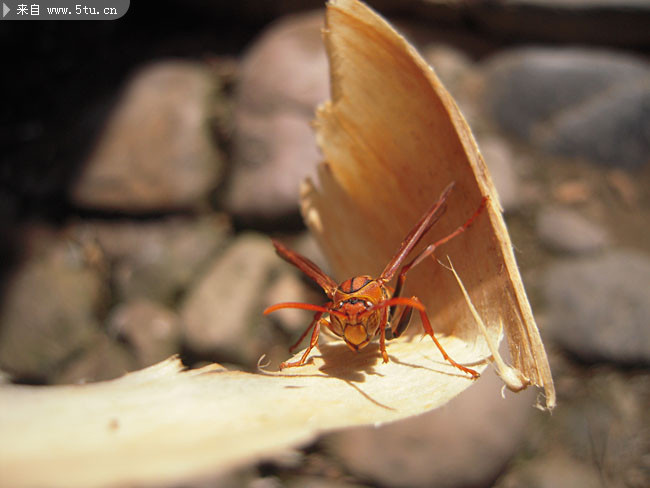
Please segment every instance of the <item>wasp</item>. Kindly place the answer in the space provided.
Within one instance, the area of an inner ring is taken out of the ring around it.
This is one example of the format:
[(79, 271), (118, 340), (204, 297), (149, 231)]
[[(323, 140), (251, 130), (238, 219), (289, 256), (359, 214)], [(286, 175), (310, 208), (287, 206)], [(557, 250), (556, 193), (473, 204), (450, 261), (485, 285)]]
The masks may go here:
[[(289, 350), (294, 350), (312, 329), (309, 345), (299, 361), (281, 363), (280, 369), (304, 365), (311, 350), (317, 346), (321, 328), (325, 327), (338, 337), (342, 338), (351, 350), (357, 352), (364, 348), (378, 335), (381, 354), (385, 364), (389, 361), (386, 349), (386, 329), (390, 327), (393, 337), (398, 337), (407, 329), (414, 308), (419, 312), (424, 331), (433, 341), (446, 361), (475, 379), (479, 377), (479, 373), (456, 362), (446, 352), (435, 336), (424, 305), (415, 295), (409, 298), (400, 296), (408, 271), (433, 254), (436, 249), (468, 229), (484, 209), (488, 198), (484, 197), (474, 214), (453, 232), (429, 245), (407, 263), (403, 264), (413, 249), (445, 212), (449, 196), (455, 185), (453, 181), (445, 189), (439, 198), (424, 214), (405, 238), (399, 248), (377, 279), (367, 275), (355, 276), (338, 284), (309, 259), (289, 249), (277, 240), (271, 239), (279, 256), (296, 267), (320, 286), (330, 300), (323, 305), (293, 302), (278, 303), (264, 310), (265, 315), (284, 308), (293, 308), (314, 311), (313, 319), (299, 339)], [(399, 273), (394, 289), (388, 285), (399, 269)]]

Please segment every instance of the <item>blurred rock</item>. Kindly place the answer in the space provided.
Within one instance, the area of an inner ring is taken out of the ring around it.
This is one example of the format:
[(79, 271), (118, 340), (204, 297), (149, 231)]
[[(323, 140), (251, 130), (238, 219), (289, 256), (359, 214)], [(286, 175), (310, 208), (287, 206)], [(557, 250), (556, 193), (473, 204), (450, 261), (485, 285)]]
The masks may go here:
[(159, 304), (145, 300), (138, 300), (120, 305), (113, 310), (108, 319), (107, 324), (109, 334), (127, 343), (131, 348), (136, 359), (138, 369), (143, 368), (159, 362), (180, 351), (181, 331), (178, 316), (171, 310)]
[(248, 488), (281, 488), (283, 485), (279, 479), (273, 476), (260, 476), (253, 480), (248, 484)]
[(216, 79), (204, 65), (181, 61), (166, 61), (151, 65), (136, 74), (127, 86), (121, 99), (115, 109), (71, 192), (72, 201), (81, 207), (129, 213), (165, 211), (192, 208), (203, 205), (208, 194), (218, 183), (222, 164), (220, 155), (211, 138), (209, 121), (213, 104), (218, 103), (218, 89)]
[(631, 169), (636, 168), (650, 161), (650, 75), (646, 75), (644, 80), (637, 83), (629, 83), (611, 90), (604, 95), (558, 116), (539, 138), (540, 145), (551, 152), (571, 157), (583, 157), (610, 166)]
[(520, 183), (517, 175), (514, 169), (514, 158), (511, 150), (503, 140), (493, 136), (484, 136), (479, 138), (479, 145), (481, 153), (488, 167), (491, 176), (498, 193), (501, 205), (506, 212), (512, 211), (520, 205), (522, 200), (521, 194), (519, 189)]
[[(564, 361), (564, 367), (557, 368), (557, 359), (553, 367), (559, 390), (559, 407), (553, 412), (553, 416), (542, 417), (531, 432), (529, 447), (534, 447), (536, 451), (530, 452), (527, 448), (514, 466), (513, 478), (520, 483), (511, 483), (504, 486), (533, 486), (526, 483), (529, 475), (540, 475), (546, 466), (551, 468), (562, 459), (570, 461), (570, 465), (557, 464), (558, 470), (564, 471), (566, 483), (554, 486), (585, 486), (571, 483), (590, 479), (589, 468), (596, 470), (601, 482), (589, 486), (644, 488), (650, 485), (650, 470), (644, 468), (648, 466), (647, 455), (650, 450), (650, 437), (647, 432), (650, 421), (650, 376), (643, 369), (631, 370), (604, 365), (587, 367)], [(548, 481), (543, 487), (562, 479), (550, 472), (539, 479)], [(499, 483), (496, 488), (505, 488)]]
[(562, 181), (553, 187), (552, 194), (554, 200), (562, 204), (568, 205), (583, 204), (594, 198), (594, 189), (590, 183), (578, 178), (575, 179)]
[(631, 209), (642, 207), (641, 198), (641, 189), (647, 184), (644, 180), (639, 178), (633, 173), (618, 169), (608, 171), (607, 180), (609, 187), (613, 190), (620, 201)]
[(539, 458), (527, 463), (522, 467), (517, 467), (509, 473), (497, 484), (497, 488), (517, 488), (521, 487), (536, 488), (556, 488), (560, 487), (587, 488), (602, 486), (601, 478), (596, 467), (584, 464), (577, 460), (559, 455), (552, 455), (545, 457)]
[(0, 367), (20, 379), (39, 381), (49, 381), (65, 361), (89, 347), (96, 339), (99, 333), (98, 312), (105, 298), (106, 290), (99, 274), (96, 270), (86, 267), (74, 250), (73, 244), (60, 240), (46, 255), (35, 257), (18, 268), (7, 285), (0, 312)]
[[(264, 301), (264, 308), (278, 303), (291, 301), (292, 302), (312, 303), (320, 305), (327, 301), (326, 295), (308, 286), (300, 275), (293, 270), (283, 267), (282, 271), (269, 287), (265, 294)], [(303, 310), (293, 309), (282, 309), (273, 313), (272, 319), (279, 324), (286, 331), (292, 334), (297, 339), (300, 335), (308, 326), (313, 316), (313, 312), (307, 312)]]
[(225, 244), (229, 235), (230, 227), (225, 217), (217, 215), (192, 219), (176, 217), (152, 221), (115, 221), (111, 222), (93, 221), (74, 225), (73, 232), (79, 241), (94, 243), (98, 246), (111, 268), (118, 300), (131, 300), (137, 298), (145, 298), (164, 303), (173, 303), (184, 290), (202, 272), (204, 268)]
[[(297, 235), (295, 239), (291, 240), (284, 240), (285, 244), (291, 249), (307, 257), (319, 267), (327, 274), (336, 280), (328, 261), (313, 234), (308, 230)], [(321, 289), (305, 276), (308, 282), (314, 284), (317, 289)], [(346, 276), (344, 279), (350, 278)]]
[(259, 325), (263, 323), (261, 304), (261, 295), (266, 286), (273, 268), (279, 265), (280, 260), (276, 255), (269, 239), (258, 234), (244, 234), (236, 239), (224, 253), (206, 268), (204, 276), (188, 293), (180, 309), (181, 321), (185, 340), (190, 349), (200, 354), (222, 354), (226, 359), (255, 364), (261, 354), (260, 343), (264, 335), (258, 333)]
[(280, 112), (262, 117), (240, 114), (237, 118), (238, 127), (237, 146), (232, 177), (228, 188), (226, 205), (234, 215), (247, 219), (262, 218), (271, 219), (298, 213), (299, 183), (311, 173), (320, 159), (312, 130), (307, 122), (311, 117), (287, 111)]
[(502, 382), (489, 368), (478, 382), (448, 404), (439, 409), (423, 415), (376, 428), (370, 427), (351, 429), (327, 436), (325, 441), (347, 469), (360, 479), (368, 480), (373, 485), (392, 487), (430, 487), (489, 486), (513, 455), (521, 441), (528, 420), (532, 414), (535, 392), (531, 390), (515, 395), (508, 392), (504, 400), (501, 395)]
[(298, 212), (299, 182), (312, 172), (320, 157), (310, 125), (315, 107), (329, 97), (329, 78), (327, 62), (321, 36), (324, 18), (321, 11), (286, 18), (271, 26), (251, 47), (243, 60), (241, 79), (235, 113), (236, 131), (233, 144), (233, 168), (224, 203), (233, 214), (247, 218), (275, 218)]
[(249, 464), (244, 466), (240, 466), (232, 469), (214, 474), (208, 474), (198, 478), (193, 476), (191, 480), (186, 480), (181, 485), (187, 488), (241, 488), (243, 487), (250, 488), (252, 483), (257, 479), (259, 475), (255, 465)]
[(290, 488), (363, 488), (369, 486), (361, 482), (345, 478), (342, 476), (331, 477), (323, 476), (292, 476), (286, 486)]
[(650, 74), (647, 64), (638, 59), (615, 52), (570, 48), (559, 49), (530, 47), (501, 52), (490, 58), (484, 63), (487, 85), (485, 94), (496, 120), (506, 129), (524, 138), (532, 136), (537, 126), (546, 122), (569, 107), (582, 103), (617, 85), (636, 81)]
[(421, 53), (424, 58), (433, 68), (445, 87), (453, 97), (463, 116), (476, 134), (480, 134), (485, 124), (485, 115), (481, 112), (482, 98), (483, 76), (482, 72), (473, 61), (465, 52), (450, 45), (436, 42), (425, 43)]
[(579, 254), (601, 250), (609, 244), (609, 236), (603, 228), (588, 220), (575, 210), (565, 207), (553, 205), (539, 208), (537, 223), (537, 233), (542, 243), (553, 250), (571, 254)]
[(441, 2), (424, 0), (420, 2), (429, 5), (442, 5), (462, 12), (461, 19), (466, 25), (470, 24), (485, 36), (510, 41), (532, 41), (571, 44), (589, 44), (627, 46), (647, 46), (650, 39), (650, 32), (647, 28), (650, 18), (650, 5), (642, 0), (527, 0), (460, 2)]
[(475, 67), (472, 61), (463, 51), (448, 45), (440, 44), (429, 44), (422, 49), (422, 55), (425, 60), (434, 70), (446, 88), (456, 99), (460, 94), (460, 89), (463, 81)]
[(310, 117), (315, 106), (329, 97), (329, 81), (327, 60), (320, 30), (324, 27), (324, 10), (319, 10), (296, 15), (288, 16), (277, 21), (262, 33), (245, 54), (241, 68), (241, 78), (238, 96), (240, 108), (260, 113), (266, 113), (279, 109), (286, 109), (288, 105)]
[(55, 379), (55, 383), (62, 384), (76, 384), (110, 380), (122, 376), (128, 372), (136, 369), (136, 363), (125, 347), (112, 341), (102, 333), (93, 344), (70, 362)]
[(11, 383), (12, 377), (10, 374), (2, 370), (0, 370), (0, 385), (7, 384)]
[(611, 361), (623, 364), (650, 364), (650, 329), (648, 325), (650, 310), (650, 257), (630, 251), (612, 251), (607, 253), (577, 260), (558, 262), (548, 269), (544, 278), (543, 289), (548, 309), (548, 324), (546, 331), (552, 339), (576, 356), (586, 361)]
[[(558, 49), (536, 48), (522, 48), (495, 55), (483, 65), (486, 77), (484, 96), (490, 112), (502, 128), (538, 146), (564, 155), (590, 158), (598, 162), (631, 167), (639, 165), (642, 150), (650, 148), (650, 143), (638, 126), (646, 127), (650, 122), (644, 107), (648, 96), (638, 87), (641, 80), (650, 78), (650, 65), (639, 58), (611, 51), (570, 48)], [(613, 154), (621, 144), (626, 147), (624, 152)], [(608, 113), (611, 120), (595, 120)], [(618, 93), (619, 102), (609, 98), (614, 93)], [(643, 103), (635, 108), (633, 99)], [(602, 146), (612, 143), (605, 151)]]

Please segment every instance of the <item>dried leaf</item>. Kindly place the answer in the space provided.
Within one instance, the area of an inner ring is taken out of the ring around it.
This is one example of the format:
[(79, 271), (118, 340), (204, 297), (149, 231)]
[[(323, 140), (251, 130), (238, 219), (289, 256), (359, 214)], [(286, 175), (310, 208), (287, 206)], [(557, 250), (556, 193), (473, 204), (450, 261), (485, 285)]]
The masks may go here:
[[(430, 347), (425, 357), (418, 342), (400, 341), (389, 346), (392, 363), (383, 365), (377, 347), (370, 346), (355, 356), (341, 343), (324, 345), (312, 364), (289, 373), (255, 374), (227, 371), (215, 365), (182, 373), (180, 361), (173, 359), (113, 381), (84, 385), (49, 387), (0, 386), (0, 432), (0, 469), (4, 486), (43, 486), (80, 487), (174, 483), (204, 477), (244, 462), (272, 455), (280, 449), (308, 441), (320, 432), (348, 426), (392, 421), (435, 408), (457, 394), (471, 382), (448, 364)], [(475, 356), (475, 352), (458, 340), (446, 344), (450, 353), (460, 360)], [(456, 379), (441, 383), (446, 391), (436, 390), (439, 377)]]
[[(319, 187), (308, 181), (303, 188), (303, 216), (340, 277), (380, 272), (411, 227), (451, 181), (457, 182), (445, 214), (422, 246), (450, 233), (474, 213), (484, 195), (490, 198), (487, 210), (465, 233), (446, 244), (436, 254), (450, 257), (490, 335), (497, 336), (503, 322), (514, 367), (533, 383), (544, 387), (548, 409), (555, 405), (555, 394), (547, 358), (519, 274), (495, 189), (471, 132), (455, 103), (432, 70), (409, 43), (362, 3), (355, 0), (333, 0), (328, 7), (325, 40), (331, 67), (332, 100), (319, 109), (316, 123), (318, 140), (327, 162), (319, 168)], [(479, 340), (480, 331), (452, 273), (432, 260), (409, 273), (409, 293), (418, 296), (425, 304), (437, 330), (473, 342)]]
[[(412, 416), (442, 405), (474, 383), (444, 360), (429, 338), (417, 335), (388, 342), (389, 363), (383, 365), (376, 343), (355, 355), (339, 342), (323, 345), (312, 353), (312, 363), (301, 368), (255, 374), (228, 371), (216, 365), (183, 373), (177, 358), (113, 381), (87, 385), (47, 387), (0, 385), (0, 471), (7, 486), (102, 486), (172, 484), (207, 477), (238, 464), (276, 453), (279, 449), (304, 443), (323, 431), (355, 425), (378, 424)], [(329, 165), (320, 168), (320, 190), (311, 182), (304, 187), (303, 209), (307, 222), (319, 238), (340, 278), (380, 272), (411, 226), (451, 180), (457, 183), (446, 213), (432, 233), (443, 236), (471, 216), (484, 194), (491, 198), (487, 209), (469, 230), (443, 247), (440, 256), (449, 255), (494, 343), (500, 342), (500, 321), (504, 324), (515, 366), (536, 384), (545, 385), (549, 408), (555, 403), (548, 363), (518, 274), (494, 189), (471, 134), (458, 109), (436, 77), (408, 43), (372, 11), (356, 1), (342, 0), (329, 3), (325, 38), (332, 64), (332, 100), (319, 111), (317, 124), (320, 143)], [(409, 291), (423, 299), (444, 346), (453, 358), (482, 372), (490, 352), (452, 272), (432, 260), (409, 274)]]

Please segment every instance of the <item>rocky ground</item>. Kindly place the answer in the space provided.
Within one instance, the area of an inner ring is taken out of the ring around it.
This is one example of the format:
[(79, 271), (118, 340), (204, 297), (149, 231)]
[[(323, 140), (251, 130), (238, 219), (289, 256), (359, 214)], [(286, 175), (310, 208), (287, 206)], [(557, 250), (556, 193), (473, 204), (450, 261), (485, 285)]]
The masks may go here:
[[(650, 62), (629, 30), (629, 41), (597, 46), (587, 37), (581, 46), (562, 44), (562, 28), (554, 42), (497, 43), (485, 28), (485, 38), (467, 35), (468, 25), (441, 28), (407, 18), (397, 24), (416, 44), (455, 97), (473, 129), (501, 197), (523, 278), (548, 350), (558, 393), (558, 406), (552, 415), (534, 410), (535, 392), (501, 397), (500, 384), (490, 371), (472, 388), (439, 411), (379, 428), (362, 428), (326, 435), (303, 449), (278, 453), (274, 459), (229, 473), (213, 483), (217, 486), (348, 486), (533, 487), (650, 486), (650, 231)], [(20, 241), (19, 257), (7, 275), (0, 314), (0, 366), (4, 380), (43, 385), (107, 380), (179, 353), (189, 366), (213, 361), (252, 371), (263, 353), (276, 366), (307, 322), (303, 312), (284, 311), (269, 319), (260, 314), (266, 306), (282, 300), (321, 302), (320, 293), (274, 254), (268, 235), (278, 235), (326, 268), (313, 241), (301, 225), (298, 210), (298, 185), (320, 160), (309, 124), (315, 106), (328, 98), (327, 63), (319, 35), (323, 11), (282, 17), (257, 35), (241, 54), (179, 60), (155, 56), (114, 87), (113, 102), (64, 198), (70, 212), (50, 219), (47, 212), (15, 219), (14, 238)], [(501, 26), (494, 13), (491, 30)]]

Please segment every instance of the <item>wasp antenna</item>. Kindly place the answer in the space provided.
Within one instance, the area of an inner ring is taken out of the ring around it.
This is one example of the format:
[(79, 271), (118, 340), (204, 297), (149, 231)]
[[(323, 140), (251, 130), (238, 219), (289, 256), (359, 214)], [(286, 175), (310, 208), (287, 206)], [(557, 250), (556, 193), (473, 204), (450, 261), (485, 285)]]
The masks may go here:
[(264, 310), (263, 314), (267, 315), (273, 312), (281, 309), (290, 308), (306, 310), (318, 312), (327, 313), (338, 316), (343, 318), (347, 316), (343, 313), (338, 311), (332, 310), (328, 307), (312, 304), (297, 302), (283, 302), (269, 307)]
[(397, 305), (409, 306), (410, 307), (415, 308), (421, 311), (425, 311), (424, 305), (419, 301), (410, 298), (402, 297), (395, 297), (382, 301), (378, 303), (369, 309), (370, 311), (392, 306)]
[(265, 309), (263, 313), (265, 315), (269, 314), (280, 309), (293, 308), (313, 311), (322, 312), (324, 313), (330, 311), (326, 308), (318, 305), (305, 303), (295, 302), (285, 302), (276, 304)]

